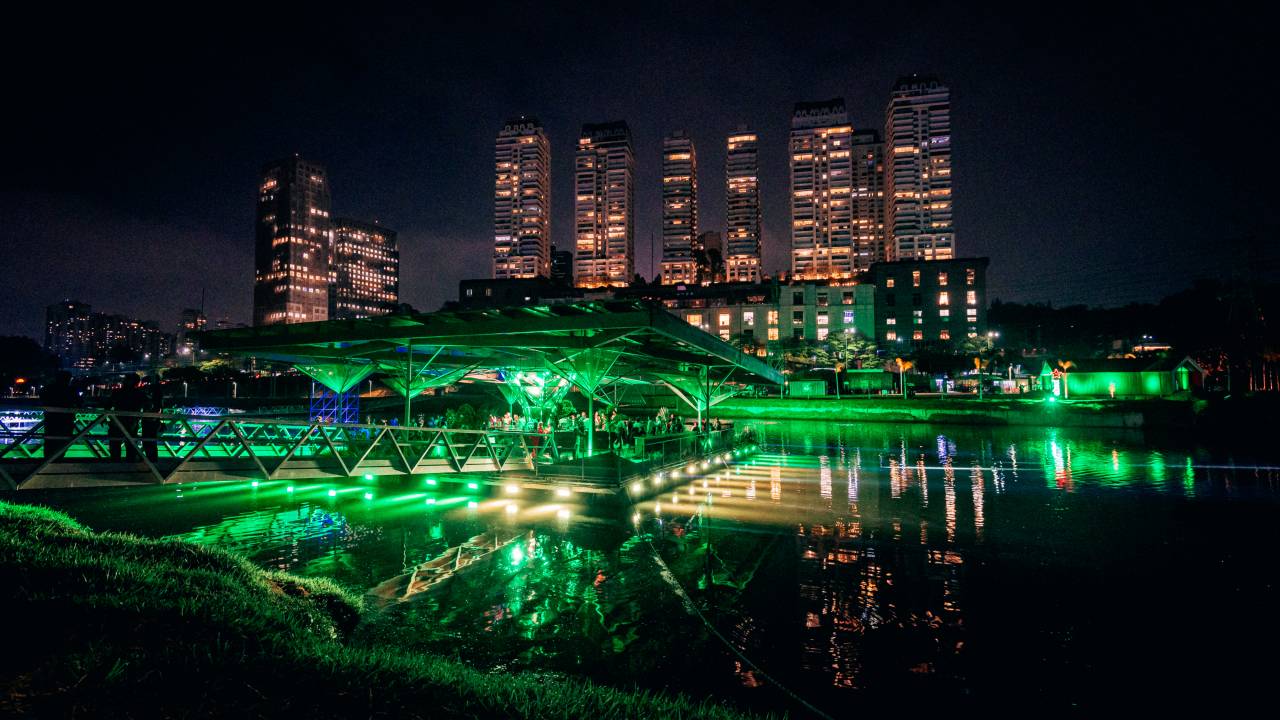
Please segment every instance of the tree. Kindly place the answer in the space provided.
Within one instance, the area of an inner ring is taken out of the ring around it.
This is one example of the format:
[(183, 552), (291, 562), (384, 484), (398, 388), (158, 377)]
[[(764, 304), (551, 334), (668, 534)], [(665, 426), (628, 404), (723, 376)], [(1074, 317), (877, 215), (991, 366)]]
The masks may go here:
[(125, 364), (136, 362), (138, 355), (126, 342), (117, 342), (108, 349), (107, 358), (110, 363)]
[(0, 336), (0, 383), (5, 387), (12, 385), (17, 378), (22, 378), (29, 383), (34, 383), (36, 379), (56, 369), (58, 360), (47, 353), (31, 338), (20, 336)]
[(905, 384), (905, 372), (914, 366), (913, 362), (900, 357), (896, 357), (891, 364), (890, 368), (895, 369), (898, 373), (903, 398), (907, 398), (907, 388)]

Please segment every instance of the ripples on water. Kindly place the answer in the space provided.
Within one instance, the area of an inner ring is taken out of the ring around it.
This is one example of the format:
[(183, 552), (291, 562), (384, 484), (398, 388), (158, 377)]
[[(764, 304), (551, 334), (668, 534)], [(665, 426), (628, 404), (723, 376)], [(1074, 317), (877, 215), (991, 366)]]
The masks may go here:
[[(491, 528), (534, 529), (534, 540), (515, 557), (503, 556), (394, 614), (418, 648), (461, 654), (482, 667), (552, 669), (619, 683), (707, 692), (754, 707), (802, 712), (797, 704), (773, 687), (778, 682), (836, 717), (856, 707), (932, 704), (955, 707), (1025, 700), (1042, 707), (1094, 706), (1119, 696), (1148, 702), (1217, 692), (1212, 682), (1259, 688), (1265, 666), (1244, 661), (1251, 649), (1274, 646), (1280, 475), (1271, 448), (1207, 449), (1186, 443), (1086, 430), (945, 428), (916, 425), (851, 426), (795, 423), (758, 425), (764, 449), (748, 461), (644, 481), (647, 499), (630, 508), (611, 508), (531, 495), (517, 498), (382, 488), (368, 501), (360, 490), (329, 498), (325, 486), (208, 486), (176, 492), (169, 488), (47, 495), (93, 526), (186, 538), (243, 552), (264, 566), (333, 578), (366, 589)], [(700, 611), (732, 648), (705, 629)]]

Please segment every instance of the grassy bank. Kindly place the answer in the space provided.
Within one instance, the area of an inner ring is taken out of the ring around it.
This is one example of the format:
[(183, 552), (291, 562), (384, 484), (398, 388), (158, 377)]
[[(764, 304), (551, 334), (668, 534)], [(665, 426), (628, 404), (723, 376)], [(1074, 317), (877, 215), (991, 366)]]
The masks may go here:
[(979, 400), (966, 397), (940, 398), (904, 398), (889, 397), (820, 398), (731, 398), (715, 406), (713, 415), (727, 419), (820, 420), (843, 422), (926, 422), (938, 424), (966, 424), (1117, 428), (1169, 427), (1191, 427), (1195, 418), (1193, 403), (1188, 400), (1079, 400), (1048, 402), (1039, 399), (1005, 398)]
[(214, 549), (179, 542), (150, 540), (117, 533), (95, 533), (63, 514), (46, 509), (0, 502), (0, 605), (7, 623), (5, 651), (0, 657), (0, 715), (40, 717), (238, 717), (627, 718), (733, 718), (742, 716), (723, 707), (671, 696), (614, 689), (554, 676), (513, 673), (485, 674), (449, 659), (413, 652), (387, 644), (367, 645), (355, 640), (364, 612), (359, 599), (328, 582), (263, 571), (242, 558)]

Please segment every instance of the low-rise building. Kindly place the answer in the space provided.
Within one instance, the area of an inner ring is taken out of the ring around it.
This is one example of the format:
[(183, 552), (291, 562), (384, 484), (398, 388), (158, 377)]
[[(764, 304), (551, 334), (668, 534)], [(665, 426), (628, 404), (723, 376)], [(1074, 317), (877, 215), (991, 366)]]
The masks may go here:
[(926, 347), (951, 344), (969, 338), (985, 337), (987, 330), (986, 314), (987, 304), (985, 275), (989, 258), (963, 258), (950, 260), (911, 260), (872, 264), (869, 281), (875, 288), (875, 340), (882, 348), (905, 347)]

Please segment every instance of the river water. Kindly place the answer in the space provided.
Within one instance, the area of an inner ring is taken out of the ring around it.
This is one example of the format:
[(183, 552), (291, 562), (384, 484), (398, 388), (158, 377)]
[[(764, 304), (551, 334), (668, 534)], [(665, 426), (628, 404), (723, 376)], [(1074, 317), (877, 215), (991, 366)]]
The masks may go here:
[(440, 476), (404, 486), (345, 488), (322, 484), (275, 483), (44, 492), (19, 498), (60, 507), (95, 528), (177, 537), (238, 551), (265, 567), (332, 579), (365, 591), (478, 536), (519, 539), (408, 602), (391, 604), (366, 638), (459, 657), (493, 672), (527, 669), (586, 676), (605, 683), (682, 691), (758, 710), (840, 717), (879, 708), (1114, 709), (1211, 701), (1222, 707), (1265, 692), (1274, 678), (1280, 572), (1280, 448), (1201, 447), (1194, 439), (1084, 429), (984, 428), (894, 424), (760, 423), (758, 453), (640, 481), (634, 505), (539, 493), (466, 488)]

